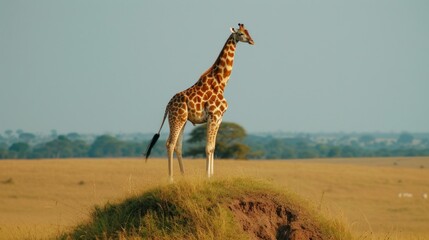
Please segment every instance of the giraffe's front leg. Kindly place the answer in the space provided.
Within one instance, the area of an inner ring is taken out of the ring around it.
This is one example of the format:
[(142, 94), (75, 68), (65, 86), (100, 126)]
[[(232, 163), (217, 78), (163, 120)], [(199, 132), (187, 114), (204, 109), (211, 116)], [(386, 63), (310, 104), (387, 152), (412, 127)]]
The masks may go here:
[(214, 155), (216, 140), (217, 133), (220, 126), (222, 120), (221, 117), (211, 116), (210, 116), (207, 123), (207, 135), (206, 156), (206, 169), (207, 175), (209, 178), (213, 175), (214, 171)]

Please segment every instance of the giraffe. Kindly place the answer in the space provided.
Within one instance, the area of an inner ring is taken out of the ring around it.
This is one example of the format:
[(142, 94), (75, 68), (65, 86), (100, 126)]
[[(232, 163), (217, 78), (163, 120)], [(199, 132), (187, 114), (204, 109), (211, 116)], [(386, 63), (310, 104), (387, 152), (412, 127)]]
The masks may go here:
[(215, 145), (217, 133), (221, 123), (223, 115), (227, 109), (227, 102), (224, 97), (224, 90), (231, 75), (237, 42), (244, 42), (252, 45), (255, 43), (244, 26), (244, 24), (238, 23), (239, 29), (230, 28), (231, 33), (214, 64), (200, 76), (199, 80), (194, 85), (187, 89), (174, 95), (169, 102), (166, 107), (163, 119), (158, 133), (154, 135), (148, 147), (145, 155), (147, 160), (153, 147), (158, 139), (167, 116), (170, 128), (170, 132), (166, 144), (168, 159), (168, 165), (169, 181), (173, 182), (173, 154), (175, 153), (178, 160), (181, 173), (184, 174), (184, 169), (182, 159), (182, 142), (184, 129), (187, 121), (190, 121), (193, 125), (207, 123), (206, 150), (206, 169), (207, 177), (210, 178), (214, 172), (214, 157)]

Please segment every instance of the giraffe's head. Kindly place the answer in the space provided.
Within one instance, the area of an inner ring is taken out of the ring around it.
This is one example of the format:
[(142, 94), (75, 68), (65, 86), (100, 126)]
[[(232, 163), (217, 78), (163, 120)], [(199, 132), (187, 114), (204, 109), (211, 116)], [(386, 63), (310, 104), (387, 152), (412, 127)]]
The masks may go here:
[(230, 29), (233, 35), (233, 36), (236, 41), (246, 42), (252, 45), (254, 44), (254, 42), (250, 35), (248, 31), (244, 26), (244, 24), (239, 23), (239, 28), (237, 29), (235, 29), (231, 27)]

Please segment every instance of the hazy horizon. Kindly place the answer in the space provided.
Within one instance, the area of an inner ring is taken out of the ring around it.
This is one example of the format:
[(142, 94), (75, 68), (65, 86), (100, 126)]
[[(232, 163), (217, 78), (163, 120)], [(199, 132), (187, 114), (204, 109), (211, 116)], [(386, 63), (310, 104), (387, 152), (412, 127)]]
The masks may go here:
[[(193, 85), (199, 77), (215, 60), (229, 34), (229, 28), (243, 22), (255, 41), (255, 46), (239, 43), (236, 54), (232, 75), (225, 92), (229, 107), (223, 121), (240, 123), (249, 133), (266, 132), (429, 132), (429, 27), (429, 2), (425, 1), (278, 1), (263, 2), (231, 1), (202, 2), (194, 1), (175, 2), (117, 1), (0, 1), (0, 134), (9, 129), (37, 133), (48, 133), (54, 129), (61, 133), (154, 133), (159, 129), (166, 104), (174, 94)], [(192, 130), (192, 124), (187, 123), (187, 131)], [(168, 131), (167, 123), (162, 130)]]
[[(363, 131), (348, 131), (350, 132), (342, 131), (315, 131), (311, 132), (307, 131), (284, 131), (280, 130), (276, 131), (250, 131), (247, 129), (245, 129), (248, 135), (257, 135), (278, 136), (291, 135), (293, 136), (310, 135), (322, 136), (327, 135), (347, 135), (351, 136), (358, 135), (393, 135), (410, 134), (416, 137), (429, 135), (429, 131)], [(149, 131), (145, 132), (139, 131), (122, 132), (118, 131), (83, 132), (73, 131), (58, 131), (57, 129), (53, 129), (45, 131), (26, 131), (20, 128), (15, 129), (8, 129), (0, 133), (1, 136), (6, 136), (6, 131), (11, 130), (13, 135), (18, 135), (22, 130), (22, 133), (31, 133), (37, 135), (44, 136), (48, 136), (54, 134), (57, 136), (61, 135), (66, 136), (69, 134), (90, 135), (96, 136), (107, 135), (115, 136), (116, 135), (129, 135), (140, 134), (147, 135), (149, 139), (158, 131)], [(162, 129), (160, 139), (165, 139), (168, 137), (169, 131), (168, 127)], [(194, 128), (192, 124), (185, 129), (185, 134), (187, 137)]]

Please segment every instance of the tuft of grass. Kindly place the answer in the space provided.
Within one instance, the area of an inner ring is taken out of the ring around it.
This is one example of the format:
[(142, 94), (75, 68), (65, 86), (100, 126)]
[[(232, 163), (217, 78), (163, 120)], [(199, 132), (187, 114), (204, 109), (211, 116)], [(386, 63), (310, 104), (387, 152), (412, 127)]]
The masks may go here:
[(61, 234), (57, 239), (249, 239), (249, 235), (236, 219), (230, 207), (232, 201), (248, 196), (254, 197), (261, 196), (271, 199), (279, 205), (284, 206), (296, 215), (295, 217), (301, 219), (303, 224), (307, 224), (315, 229), (323, 239), (352, 239), (351, 234), (340, 222), (326, 219), (295, 195), (283, 191), (264, 181), (247, 178), (237, 178), (212, 181), (182, 181), (172, 184), (155, 188), (117, 203), (109, 203), (104, 206), (95, 207), (90, 220), (77, 226), (69, 232)]
[(11, 178), (9, 178), (3, 181), (0, 182), (3, 184), (14, 184), (14, 180)]

